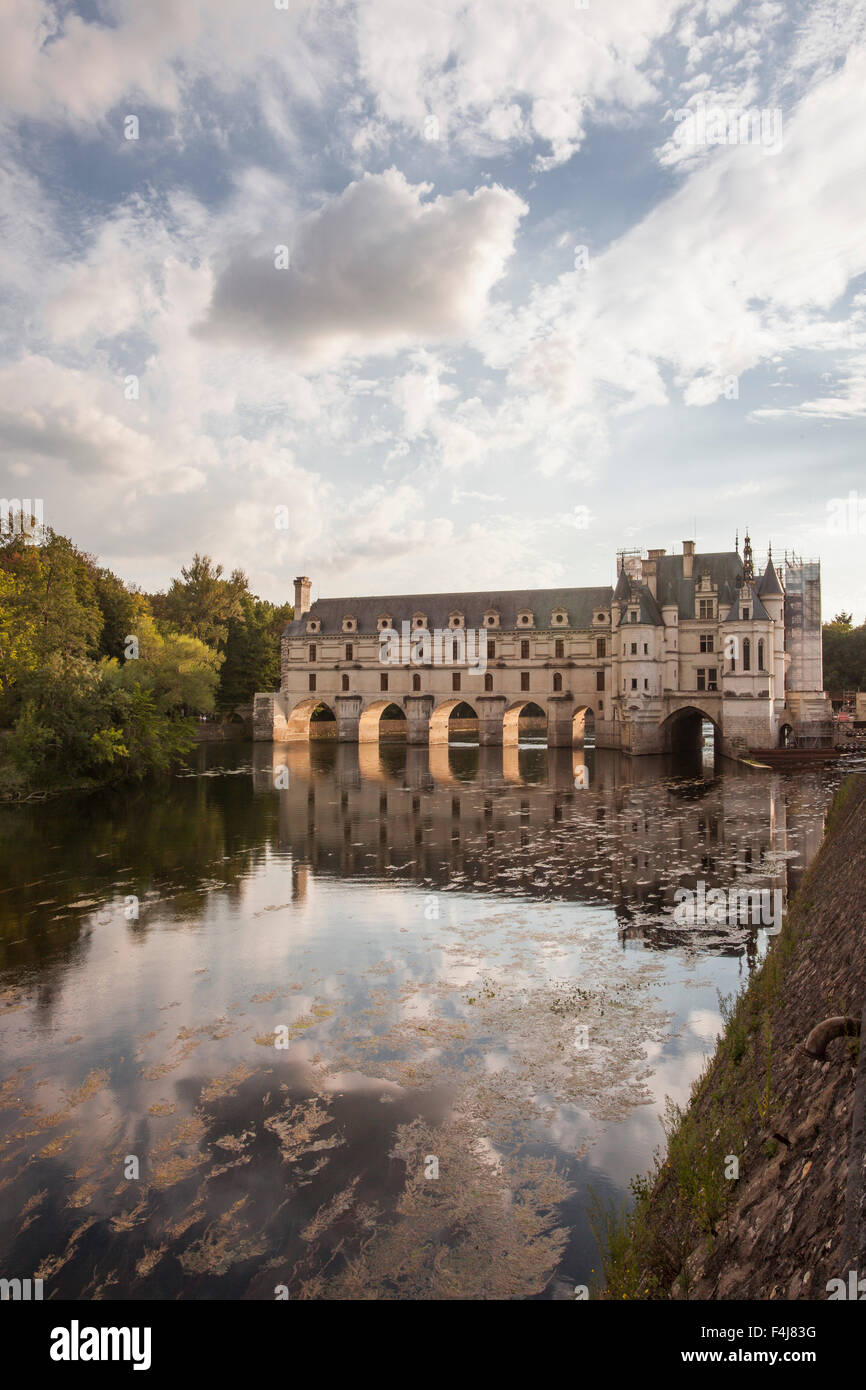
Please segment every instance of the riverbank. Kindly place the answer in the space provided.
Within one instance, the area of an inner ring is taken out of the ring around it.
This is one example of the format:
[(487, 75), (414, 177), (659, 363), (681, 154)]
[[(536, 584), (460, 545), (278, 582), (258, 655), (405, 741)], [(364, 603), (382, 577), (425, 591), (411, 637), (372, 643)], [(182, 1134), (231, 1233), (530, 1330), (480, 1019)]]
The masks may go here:
[[(803, 1046), (813, 1027), (833, 1015), (861, 1020), (866, 984), (864, 881), (866, 877), (866, 778), (851, 775), (838, 791), (828, 818), (822, 846), (790, 908), (782, 930), (741, 996), (722, 1001), (726, 1028), (685, 1112), (669, 1106), (665, 1127), (669, 1148), (648, 1178), (632, 1181), (636, 1203), (629, 1219), (601, 1212), (596, 1220), (603, 1245), (603, 1297), (619, 1299), (827, 1299), (830, 1280), (846, 1280), (863, 1240), (862, 1129), (866, 1068), (858, 1065), (858, 1041), (852, 1025), (828, 1044), (823, 1059), (808, 1055)], [(854, 1106), (859, 1095), (859, 1118), (850, 1192), (848, 1180)]]

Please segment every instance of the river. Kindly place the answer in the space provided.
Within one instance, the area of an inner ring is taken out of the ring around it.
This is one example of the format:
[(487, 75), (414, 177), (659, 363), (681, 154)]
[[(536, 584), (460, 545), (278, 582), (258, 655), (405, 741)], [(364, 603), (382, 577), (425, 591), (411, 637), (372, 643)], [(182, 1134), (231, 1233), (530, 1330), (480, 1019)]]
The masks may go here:
[(568, 1298), (599, 1269), (591, 1206), (629, 1200), (628, 1180), (650, 1168), (666, 1097), (684, 1105), (721, 1028), (720, 998), (741, 988), (766, 946), (768, 929), (756, 923), (684, 924), (673, 912), (678, 887), (794, 889), (816, 848), (837, 775), (826, 770), (784, 776), (706, 760), (628, 759), (609, 751), (319, 744), (300, 745), (201, 744), (182, 773), (151, 786), (0, 810), (0, 1275), (43, 1278), (46, 1298)]

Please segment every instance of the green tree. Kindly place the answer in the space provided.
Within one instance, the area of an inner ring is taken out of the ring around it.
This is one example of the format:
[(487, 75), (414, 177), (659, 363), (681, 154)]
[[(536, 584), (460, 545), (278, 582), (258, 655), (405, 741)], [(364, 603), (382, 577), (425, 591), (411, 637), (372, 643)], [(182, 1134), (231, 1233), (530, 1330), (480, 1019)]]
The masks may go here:
[(106, 662), (110, 675), (124, 689), (141, 688), (149, 693), (158, 712), (169, 715), (191, 712), (210, 713), (214, 707), (215, 695), (223, 656), (195, 637), (169, 630), (160, 631), (153, 618), (143, 608), (134, 621), (132, 635), (137, 639), (138, 655), (119, 662)]
[(832, 623), (823, 626), (823, 667), (824, 689), (834, 692), (849, 690), (866, 689), (866, 624), (856, 627), (852, 626), (850, 613), (837, 614)]
[(85, 659), (54, 656), (30, 679), (26, 698), (8, 742), (8, 755), (17, 776), (23, 786), (53, 787), (141, 779), (153, 773), (164, 771), (193, 746), (195, 739), (193, 722), (160, 712), (153, 692), (137, 684), (126, 687), (118, 678), (119, 667), (113, 661), (92, 662)]
[(4, 722), (8, 722), (19, 712), (25, 681), (51, 658), (78, 659), (97, 656), (103, 618), (97, 599), (93, 563), (67, 539), (49, 530), (40, 545), (24, 545), (16, 536), (0, 546), (0, 570), (3, 574), (3, 612), (0, 621), (0, 692)]
[(241, 613), (241, 596), (249, 592), (247, 577), (242, 571), (235, 569), (228, 579), (222, 579), (223, 567), (208, 556), (196, 553), (190, 565), (181, 569), (182, 578), (173, 580), (167, 594), (158, 598), (153, 605), (154, 616), (168, 622), (177, 630), (190, 635), (216, 649), (223, 649), (227, 638), (229, 623)]
[(139, 595), (107, 568), (97, 568), (94, 572), (94, 587), (95, 595), (103, 620), (99, 644), (99, 655), (119, 659), (123, 658), (126, 637), (135, 631), (134, 625), (141, 610), (141, 601)]
[(246, 593), (241, 600), (241, 612), (229, 622), (225, 653), (225, 662), (221, 670), (217, 702), (220, 710), (227, 711), (250, 701), (257, 691), (269, 691), (278, 687), (280, 679), (280, 636), (293, 611), (290, 605), (275, 606), (269, 602), (257, 599)]

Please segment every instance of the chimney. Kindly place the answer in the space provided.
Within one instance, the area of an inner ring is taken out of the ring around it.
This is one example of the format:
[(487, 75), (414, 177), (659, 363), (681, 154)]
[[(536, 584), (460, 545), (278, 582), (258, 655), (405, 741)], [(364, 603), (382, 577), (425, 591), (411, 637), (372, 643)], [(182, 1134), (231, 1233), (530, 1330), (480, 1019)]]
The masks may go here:
[(691, 578), (693, 573), (693, 562), (695, 551), (695, 541), (686, 539), (683, 543), (683, 576), (686, 578)]
[(310, 611), (311, 579), (305, 576), (300, 576), (294, 578), (294, 618), (298, 619)]
[(651, 551), (649, 556), (642, 564), (642, 577), (653, 596), (657, 598), (657, 556)]

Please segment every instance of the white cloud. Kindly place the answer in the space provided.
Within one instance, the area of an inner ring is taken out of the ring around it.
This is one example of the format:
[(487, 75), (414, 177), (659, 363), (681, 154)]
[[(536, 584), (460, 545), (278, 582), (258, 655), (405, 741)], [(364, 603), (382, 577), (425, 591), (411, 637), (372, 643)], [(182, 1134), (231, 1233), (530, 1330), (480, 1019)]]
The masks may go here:
[(537, 162), (545, 169), (564, 162), (581, 146), (587, 114), (602, 116), (608, 106), (631, 112), (653, 97), (655, 88), (642, 70), (656, 40), (669, 31), (680, 0), (645, 0), (627, 5), (607, 4), (579, 8), (570, 0), (529, 0), (504, 12), (497, 0), (441, 0), (434, 6), (409, 5), (402, 0), (367, 0), (357, 8), (360, 72), (373, 93), (380, 116), (422, 138), (428, 115), (439, 119), (440, 139), (487, 153), (514, 142), (542, 141), (547, 149)]
[[(274, 133), (292, 141), (297, 137), (290, 114), (296, 105), (320, 103), (326, 90), (335, 86), (345, 65), (343, 27), (334, 21), (340, 5), (321, 0), (295, 0), (283, 11), (270, 4), (247, 6), (232, 0), (151, 0), (145, 5), (132, 0), (106, 0), (107, 23), (92, 21), (68, 9), (62, 14), (47, 0), (20, 0), (5, 9), (0, 54), (0, 81), (7, 111), (84, 129), (101, 120), (122, 101), (136, 111), (142, 104), (164, 109), (194, 129), (215, 117), (196, 85), (204, 77), (217, 95), (235, 92), (242, 83), (251, 89), (263, 117)], [(123, 145), (122, 123), (116, 136)], [(149, 138), (146, 122), (140, 138)]]
[(491, 289), (502, 276), (525, 205), (514, 193), (496, 186), (426, 200), (430, 185), (411, 185), (394, 168), (380, 175), (367, 175), (299, 224), (291, 242), (289, 268), (276, 268), (273, 240), (237, 250), (217, 280), (209, 313), (199, 332), (205, 340), (244, 342), (290, 354), (303, 365), (318, 366), (345, 353), (393, 352), (402, 346), (464, 336), (481, 318)]
[(604, 416), (666, 402), (665, 373), (670, 373), (686, 404), (705, 404), (723, 394), (725, 381), (804, 343), (808, 336), (841, 338), (846, 329), (829, 321), (832, 311), (851, 282), (866, 270), (866, 244), (861, 233), (866, 217), (866, 163), (858, 122), (852, 118), (866, 80), (866, 48), (851, 53), (845, 66), (810, 92), (788, 119), (783, 149), (769, 157), (756, 146), (716, 147), (714, 157), (693, 171), (680, 188), (591, 263), (590, 272), (568, 272), (553, 285), (538, 286), (523, 309), (493, 314), (476, 338), (490, 366), (508, 369), (513, 388), (545, 395), (554, 405), (568, 400)]
[[(31, 0), (5, 14), (0, 61), (12, 132), (0, 187), (7, 365), (0, 370), (0, 436), (7, 478), (36, 480), (59, 527), (143, 583), (163, 583), (196, 546), (243, 567), (275, 598), (301, 568), (330, 591), (585, 580), (592, 557), (567, 520), (576, 504), (590, 508), (597, 554), (692, 504), (685, 460), (693, 441), (727, 469), (724, 503), (738, 511), (764, 454), (794, 414), (793, 436), (861, 415), (866, 408), (864, 307), (845, 295), (864, 268), (863, 0), (785, 7), (762, 0), (647, 0), (578, 9), (571, 0), (533, 0), (506, 15), (492, 0), (443, 0), (435, 9), (389, 0), (292, 0), (290, 12), (222, 0), (150, 5), (103, 0), (104, 24)], [(748, 107), (783, 106), (784, 149), (708, 147), (660, 175), (653, 156), (673, 129), (662, 114), (698, 99)], [(698, 420), (725, 382), (771, 360), (785, 385), (765, 402), (742, 387), (729, 462)], [(558, 240), (596, 245), (588, 272), (560, 275), (552, 243)], [(792, 469), (760, 471), (767, 525)], [(142, 143), (123, 142), (118, 121), (127, 109), (142, 114)], [(626, 130), (625, 160), (643, 159), (643, 176), (620, 175), (617, 134)], [(672, 476), (663, 503), (650, 471), (661, 455)], [(273, 506), (291, 502), (290, 533), (274, 530)], [(292, 270), (272, 269), (276, 243), (291, 245)], [(123, 400), (126, 373), (140, 374), (140, 400)], [(395, 162), (406, 172), (365, 173), (362, 161)], [(424, 121), (437, 115), (440, 139), (424, 141)], [(837, 454), (850, 453), (853, 430), (841, 429)], [(552, 170), (535, 188), (527, 166)], [(513, 156), (506, 169), (478, 156)]]

